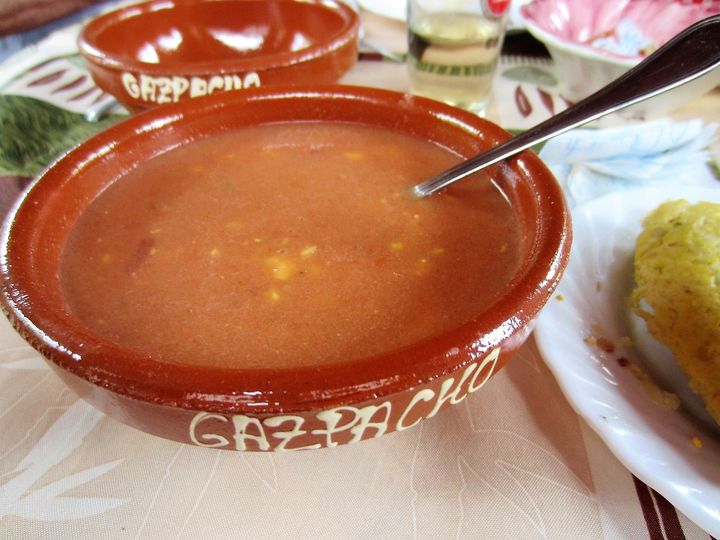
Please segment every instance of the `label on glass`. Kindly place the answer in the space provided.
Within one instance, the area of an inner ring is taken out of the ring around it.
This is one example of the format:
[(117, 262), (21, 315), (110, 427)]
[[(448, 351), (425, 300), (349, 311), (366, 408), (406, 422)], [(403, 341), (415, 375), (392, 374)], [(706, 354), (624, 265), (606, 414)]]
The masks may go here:
[(486, 16), (493, 18), (500, 18), (508, 9), (510, 5), (510, 0), (481, 0), (482, 4), (483, 12)]

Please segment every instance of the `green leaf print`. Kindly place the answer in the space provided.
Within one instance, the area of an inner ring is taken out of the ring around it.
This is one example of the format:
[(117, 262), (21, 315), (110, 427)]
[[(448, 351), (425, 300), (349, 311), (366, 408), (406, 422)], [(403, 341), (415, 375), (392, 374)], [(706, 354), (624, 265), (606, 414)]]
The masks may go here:
[(78, 53), (76, 54), (69, 55), (65, 57), (69, 62), (77, 67), (88, 70), (88, 66), (86, 62), (81, 55)]
[(710, 169), (712, 173), (715, 177), (716, 179), (720, 180), (720, 163), (717, 159), (712, 159), (708, 164)]
[(65, 110), (43, 101), (28, 97), (9, 95), (0, 95), (0, 175), (35, 176), (56, 157), (61, 153), (92, 135), (119, 121), (124, 116), (112, 115), (98, 122), (87, 122), (82, 115)]
[(543, 86), (547, 87), (556, 86), (558, 82), (557, 78), (550, 72), (534, 66), (516, 66), (503, 71), (502, 77), (520, 82), (532, 83), (539, 86)]

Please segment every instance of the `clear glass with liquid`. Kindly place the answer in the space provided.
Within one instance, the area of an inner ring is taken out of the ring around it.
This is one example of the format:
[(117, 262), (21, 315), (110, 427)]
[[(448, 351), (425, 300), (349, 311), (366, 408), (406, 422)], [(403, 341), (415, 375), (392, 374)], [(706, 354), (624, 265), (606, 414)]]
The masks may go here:
[(412, 93), (445, 102), (484, 115), (489, 100), (493, 78), (497, 64), (504, 35), (508, 2), (481, 0), (410, 0), (408, 8), (408, 66)]

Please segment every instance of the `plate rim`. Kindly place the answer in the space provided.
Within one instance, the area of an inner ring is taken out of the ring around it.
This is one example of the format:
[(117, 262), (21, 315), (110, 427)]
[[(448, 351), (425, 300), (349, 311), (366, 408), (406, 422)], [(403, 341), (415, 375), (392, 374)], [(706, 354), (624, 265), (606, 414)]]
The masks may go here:
[[(629, 449), (627, 443), (621, 440), (612, 422), (607, 420), (603, 421), (598, 417), (592, 395), (583, 394), (584, 385), (574, 385), (576, 370), (565, 367), (562, 355), (553, 350), (558, 330), (547, 322), (554, 309), (551, 303), (542, 310), (535, 327), (534, 336), (538, 349), (546, 364), (551, 371), (566, 398), (575, 411), (604, 442), (619, 461), (634, 475), (660, 493), (680, 511), (701, 527), (715, 536), (720, 535), (720, 508), (707, 508), (703, 501), (703, 489), (714, 485), (709, 482), (692, 496), (681, 497), (677, 489), (677, 478), (653, 475), (653, 466), (642, 462), (644, 452)], [(636, 207), (644, 207), (645, 214), (626, 215), (620, 223), (639, 223), (644, 215), (665, 200), (684, 198), (691, 200), (709, 199), (720, 203), (720, 188), (679, 186), (671, 188), (637, 188), (611, 193), (583, 203), (572, 209), (572, 218), (578, 222), (582, 220), (591, 221), (592, 214), (611, 206), (617, 209), (621, 200), (630, 201)], [(563, 284), (574, 269), (573, 258), (584, 239), (582, 235), (576, 234), (573, 226), (574, 237), (568, 269), (555, 294), (563, 294)], [(643, 438), (660, 444), (670, 450), (670, 444), (647, 425), (644, 429), (637, 431)], [(629, 407), (630, 413), (638, 412), (617, 389), (611, 394), (615, 399), (614, 404), (619, 402)], [(591, 353), (589, 356), (600, 361), (590, 369), (599, 370), (608, 361), (586, 345)], [(712, 502), (715, 506), (720, 499), (720, 486)], [(630, 418), (630, 430), (636, 419)], [(692, 484), (683, 487), (698, 490)], [(611, 304), (613, 300), (607, 300), (603, 305)], [(571, 339), (582, 340), (582, 336)], [(584, 358), (576, 361), (586, 362)]]

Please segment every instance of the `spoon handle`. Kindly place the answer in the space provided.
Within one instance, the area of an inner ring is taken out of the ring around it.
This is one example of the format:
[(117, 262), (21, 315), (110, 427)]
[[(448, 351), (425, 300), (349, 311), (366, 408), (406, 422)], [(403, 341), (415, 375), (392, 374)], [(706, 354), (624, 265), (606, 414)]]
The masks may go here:
[(414, 196), (423, 197), (429, 195), (485, 167), (503, 160), (519, 152), (571, 129), (684, 84), (709, 72), (720, 64), (720, 14), (705, 19), (686, 29), (630, 70), (593, 94), (565, 110), (519, 135), (448, 170), (412, 188)]

